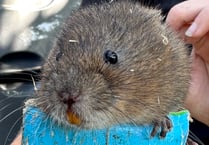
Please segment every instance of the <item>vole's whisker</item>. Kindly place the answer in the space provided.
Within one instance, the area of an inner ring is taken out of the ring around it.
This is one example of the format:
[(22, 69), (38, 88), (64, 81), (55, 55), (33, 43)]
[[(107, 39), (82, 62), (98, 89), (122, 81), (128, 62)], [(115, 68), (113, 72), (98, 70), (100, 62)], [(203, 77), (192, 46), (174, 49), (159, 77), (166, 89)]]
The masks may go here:
[(0, 106), (2, 104), (10, 98), (6, 97), (0, 101)]
[(36, 86), (36, 83), (32, 75), (31, 74), (32, 83), (33, 81), (34, 90), (37, 91), (38, 90)]
[(18, 122), (20, 122), (22, 118), (22, 116), (20, 116), (14, 123), (9, 130), (8, 134), (4, 142), (4, 145), (6, 145), (9, 137), (13, 129), (14, 129)]
[(9, 104), (8, 104), (4, 106), (1, 108), (0, 107), (0, 112), (4, 110), (13, 104), (11, 103)]
[(204, 143), (191, 131), (189, 131), (189, 138), (190, 138), (194, 141), (195, 141), (200, 145), (204, 145)]
[(2, 118), (0, 119), (0, 123), (13, 114), (21, 109), (23, 109), (24, 106), (20, 106), (22, 107), (19, 107), (12, 111), (8, 114)]

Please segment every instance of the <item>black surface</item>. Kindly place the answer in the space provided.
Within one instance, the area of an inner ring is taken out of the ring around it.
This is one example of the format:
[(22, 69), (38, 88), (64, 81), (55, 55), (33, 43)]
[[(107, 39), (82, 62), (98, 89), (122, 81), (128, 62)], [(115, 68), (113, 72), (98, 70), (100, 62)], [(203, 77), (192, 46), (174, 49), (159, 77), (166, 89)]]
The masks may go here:
[[(9, 145), (16, 136), (19, 131), (21, 127), (22, 121), (22, 110), (24, 105), (24, 101), (34, 96), (34, 85), (32, 80), (30, 81), (28, 80), (27, 82), (23, 81), (24, 82), (14, 82), (0, 83), (0, 89), (1, 87), (0, 96), (0, 144), (3, 145)], [(36, 87), (38, 87), (38, 82), (36, 82)]]
[(24, 105), (24, 101), (29, 98), (33, 96), (34, 92), (34, 86), (32, 78), (38, 80), (39, 75), (41, 66), (40, 66), (43, 62), (43, 58), (37, 54), (30, 52), (24, 51), (15, 52), (9, 53), (1, 57), (0, 58), (0, 143), (3, 145), (9, 144), (13, 140), (17, 133), (20, 129), (22, 122), (22, 110)]

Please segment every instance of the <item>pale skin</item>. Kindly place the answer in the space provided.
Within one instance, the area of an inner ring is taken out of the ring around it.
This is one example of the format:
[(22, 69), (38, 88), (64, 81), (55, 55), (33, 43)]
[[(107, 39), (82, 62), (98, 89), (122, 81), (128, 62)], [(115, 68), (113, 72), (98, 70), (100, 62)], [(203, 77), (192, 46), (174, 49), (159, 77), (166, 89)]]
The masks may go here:
[(21, 145), (22, 137), (22, 133), (20, 132), (13, 142), (12, 141), (11, 145)]
[(187, 42), (192, 44), (194, 48), (192, 52), (192, 74), (191, 72), (192, 78), (191, 85), (189, 91), (188, 96), (185, 102), (186, 107), (188, 108), (191, 113), (191, 116), (209, 126), (209, 68), (209, 16), (208, 18), (209, 10), (209, 0), (189, 0), (174, 6), (170, 11), (167, 17), (166, 21), (169, 25), (171, 27), (180, 34), (183, 39)]
[[(187, 42), (192, 44), (194, 48), (192, 54), (192, 78), (191, 85), (189, 91), (188, 96), (185, 102), (186, 107), (190, 110), (192, 117), (204, 123), (209, 126), (209, 68), (209, 16), (208, 18), (209, 10), (209, 0), (189, 0), (184, 2), (180, 3), (172, 8), (168, 14), (166, 21), (169, 25), (172, 28), (179, 33), (182, 38)], [(21, 141), (22, 137), (21, 132), (16, 138), (11, 145), (21, 145)]]

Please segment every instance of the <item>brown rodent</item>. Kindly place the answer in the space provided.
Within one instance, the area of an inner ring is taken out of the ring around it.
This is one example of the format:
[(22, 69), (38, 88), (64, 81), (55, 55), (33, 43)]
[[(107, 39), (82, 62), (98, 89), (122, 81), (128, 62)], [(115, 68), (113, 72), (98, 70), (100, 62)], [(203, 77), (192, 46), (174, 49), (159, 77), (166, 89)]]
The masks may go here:
[(186, 96), (189, 85), (190, 73), (190, 61), (183, 43), (166, 25), (161, 23), (160, 11), (143, 7), (140, 4), (124, 1), (119, 2), (105, 3), (101, 5), (95, 5), (80, 9), (74, 12), (66, 22), (44, 66), (41, 83), (41, 87), (37, 92), (37, 98), (34, 99), (33, 104), (39, 107), (58, 123), (68, 126), (76, 126), (80, 128), (102, 128), (111, 126), (116, 124), (129, 123), (138, 124), (151, 123), (157, 119), (164, 118), (169, 112), (178, 110), (183, 108), (183, 103)]

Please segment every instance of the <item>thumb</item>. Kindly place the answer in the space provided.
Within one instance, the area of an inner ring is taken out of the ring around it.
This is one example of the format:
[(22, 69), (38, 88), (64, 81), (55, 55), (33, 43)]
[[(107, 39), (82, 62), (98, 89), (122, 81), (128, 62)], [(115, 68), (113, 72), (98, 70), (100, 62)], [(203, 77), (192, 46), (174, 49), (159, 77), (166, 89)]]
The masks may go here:
[(197, 2), (197, 0), (193, 1), (189, 0), (191, 1), (185, 1), (174, 6), (169, 12), (167, 16), (166, 23), (172, 28), (177, 31), (180, 31), (182, 27), (184, 27), (189, 25), (194, 21), (196, 17), (200, 12), (201, 10), (204, 6), (202, 3)]
[(206, 5), (200, 10), (198, 14), (193, 21), (191, 25), (187, 30), (185, 33), (186, 36), (191, 37), (198, 38), (202, 37), (208, 33), (209, 29), (209, 16), (208, 18), (209, 10), (209, 1), (207, 5)]
[(166, 21), (170, 27), (171, 26), (174, 30), (179, 31), (183, 28), (188, 27), (190, 27), (186, 30), (185, 34), (186, 36), (195, 38), (199, 38), (205, 35), (209, 30), (209, 16), (208, 18), (209, 10), (209, 1), (207, 0), (201, 0), (201, 2), (200, 2), (196, 0), (187, 0), (189, 1), (185, 1), (176, 5), (169, 11)]

